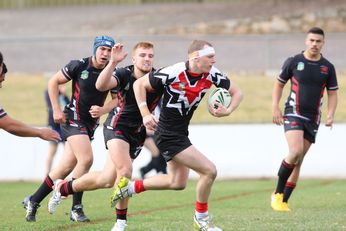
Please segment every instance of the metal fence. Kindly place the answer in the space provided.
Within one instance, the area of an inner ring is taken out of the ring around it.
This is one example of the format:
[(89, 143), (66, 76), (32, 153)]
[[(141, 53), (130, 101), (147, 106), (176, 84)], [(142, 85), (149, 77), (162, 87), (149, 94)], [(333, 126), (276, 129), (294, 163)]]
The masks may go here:
[(131, 4), (154, 3), (173, 3), (192, 2), (197, 3), (228, 2), (227, 0), (0, 0), (0, 9), (15, 8), (28, 8), (33, 7), (52, 6), (56, 6), (79, 5), (86, 5), (107, 4)]

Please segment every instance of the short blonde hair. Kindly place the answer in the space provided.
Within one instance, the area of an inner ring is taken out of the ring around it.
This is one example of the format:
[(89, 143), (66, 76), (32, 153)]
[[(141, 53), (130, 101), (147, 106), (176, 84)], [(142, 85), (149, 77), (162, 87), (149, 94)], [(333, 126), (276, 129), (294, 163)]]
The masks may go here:
[(154, 49), (154, 47), (153, 43), (149, 42), (141, 42), (137, 43), (133, 48), (132, 51), (132, 55), (134, 55), (136, 50), (139, 48), (150, 49)]

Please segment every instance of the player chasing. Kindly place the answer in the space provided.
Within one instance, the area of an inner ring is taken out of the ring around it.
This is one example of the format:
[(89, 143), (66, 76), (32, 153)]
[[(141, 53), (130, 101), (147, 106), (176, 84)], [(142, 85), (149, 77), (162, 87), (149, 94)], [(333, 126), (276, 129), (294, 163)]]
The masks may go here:
[[(288, 205), (288, 201), (295, 187), (299, 177), (300, 170), (303, 160), (311, 145), (315, 140), (320, 123), (323, 94), (326, 87), (328, 96), (328, 108), (326, 126), (332, 127), (337, 104), (337, 95), (338, 85), (334, 66), (326, 59), (320, 53), (325, 41), (323, 29), (315, 27), (309, 30), (305, 41), (306, 49), (301, 53), (287, 59), (284, 64), (280, 74), (274, 86), (272, 96), (273, 123), (280, 125), (284, 125), (286, 140), (288, 144), (289, 152), (282, 162), (278, 172), (278, 180), (276, 188), (271, 200), (271, 206), (273, 210), (286, 212), (290, 210)], [(284, 115), (282, 115), (279, 105), (284, 86), (290, 80), (291, 84), (290, 93), (286, 102)]]
[[(205, 94), (213, 84), (217, 87), (221, 87), (227, 89), (232, 97), (232, 101), (229, 107), (225, 107), (220, 104), (217, 109), (211, 108), (210, 111), (216, 117), (228, 116), (237, 108), (242, 99), (242, 93), (235, 83), (214, 67), (215, 61), (215, 50), (209, 42), (199, 40), (195, 40), (190, 45), (188, 51), (188, 61), (175, 64), (152, 72), (137, 80), (134, 85), (134, 90), (138, 106), (143, 118), (143, 122), (147, 129), (155, 131), (154, 137), (161, 154), (162, 154), (168, 163), (168, 174), (157, 175), (143, 180), (130, 181), (128, 177), (123, 177), (116, 186), (111, 198), (111, 203), (114, 207), (120, 200), (148, 190), (162, 190), (166, 189), (177, 190), (183, 190), (186, 186), (188, 179), (190, 168), (199, 174), (199, 179), (196, 188), (196, 199), (194, 221), (194, 230), (220, 231), (222, 229), (215, 226), (208, 211), (208, 201), (213, 183), (217, 175), (216, 166), (204, 155), (196, 148), (191, 143), (188, 137), (188, 126), (195, 110)], [(148, 93), (164, 90), (162, 98), (163, 101), (161, 113), (158, 122), (148, 109), (147, 100)]]
[[(91, 142), (94, 138), (94, 134), (99, 122), (100, 116), (108, 112), (117, 105), (115, 99), (111, 100), (104, 104), (109, 91), (99, 91), (95, 88), (95, 84), (101, 72), (108, 63), (111, 55), (111, 49), (114, 44), (114, 39), (108, 36), (99, 36), (95, 38), (93, 48), (93, 55), (79, 60), (72, 60), (59, 71), (49, 80), (48, 87), (49, 96), (52, 104), (54, 121), (61, 125), (62, 134), (66, 141), (64, 147), (64, 151), (58, 165), (51, 171), (47, 175), (41, 184), (34, 193), (26, 197), (23, 202), (26, 213), (26, 221), (31, 222), (36, 222), (36, 214), (42, 200), (57, 186), (54, 181), (58, 179), (62, 179), (72, 173), (72, 179), (76, 179), (88, 172), (93, 162), (93, 154)], [(88, 222), (89, 218), (85, 215), (82, 202), (83, 193), (82, 191), (73, 195), (73, 200), (70, 212), (70, 220), (78, 222)], [(66, 105), (63, 112), (59, 103), (59, 85), (67, 83), (72, 80), (72, 91), (70, 104)], [(48, 204), (48, 212), (52, 214), (56, 209)]]

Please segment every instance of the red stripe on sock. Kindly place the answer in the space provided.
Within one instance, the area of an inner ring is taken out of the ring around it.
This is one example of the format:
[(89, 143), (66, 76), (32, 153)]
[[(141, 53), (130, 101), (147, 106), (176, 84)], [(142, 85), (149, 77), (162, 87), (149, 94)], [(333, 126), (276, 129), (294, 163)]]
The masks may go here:
[(144, 186), (143, 180), (136, 180), (134, 184), (134, 188), (136, 193), (140, 193), (144, 191), (145, 191)]
[(50, 177), (49, 176), (48, 174), (45, 179), (45, 183), (51, 188), (53, 188), (54, 184), (54, 183)]
[(285, 187), (294, 188), (296, 187), (296, 183), (292, 182), (287, 182), (285, 186)]
[(208, 202), (204, 203), (203, 203), (196, 201), (195, 207), (196, 211), (200, 213), (204, 213), (208, 211)]
[(119, 215), (123, 215), (127, 214), (127, 208), (125, 209), (116, 209), (116, 214)]
[(287, 163), (284, 159), (282, 163), (286, 168), (291, 169), (293, 169), (295, 166), (295, 164), (291, 164)]

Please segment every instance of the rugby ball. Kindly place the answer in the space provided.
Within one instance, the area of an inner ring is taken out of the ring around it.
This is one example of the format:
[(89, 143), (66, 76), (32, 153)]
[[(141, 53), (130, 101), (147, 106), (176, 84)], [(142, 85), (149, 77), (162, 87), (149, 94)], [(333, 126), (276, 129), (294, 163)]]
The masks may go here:
[(227, 89), (221, 88), (215, 88), (210, 94), (208, 100), (208, 105), (209, 105), (215, 109), (217, 109), (217, 105), (214, 103), (218, 102), (224, 106), (224, 107), (228, 107), (230, 105), (231, 101), (231, 96)]

